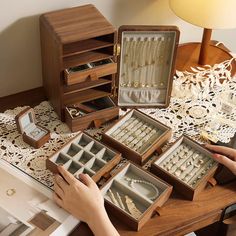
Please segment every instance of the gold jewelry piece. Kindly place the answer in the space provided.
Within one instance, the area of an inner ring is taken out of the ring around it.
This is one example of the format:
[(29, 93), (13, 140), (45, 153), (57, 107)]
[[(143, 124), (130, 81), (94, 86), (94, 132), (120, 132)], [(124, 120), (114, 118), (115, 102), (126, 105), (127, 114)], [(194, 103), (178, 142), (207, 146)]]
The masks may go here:
[(111, 201), (117, 206), (119, 206), (119, 204), (114, 195), (111, 189), (108, 190)]
[(16, 190), (14, 189), (9, 189), (7, 190), (6, 191), (6, 195), (10, 197), (11, 196), (13, 196), (16, 192)]
[(142, 214), (140, 210), (138, 210), (138, 209), (134, 203), (131, 198), (130, 198), (126, 195), (125, 197), (126, 201), (125, 199), (127, 207), (131, 215), (136, 219), (138, 219)]
[(120, 206), (124, 211), (125, 209), (125, 207), (122, 201), (120, 194), (117, 192), (116, 191), (117, 198)]
[(85, 113), (79, 110), (74, 107), (68, 107), (68, 110), (70, 114), (73, 118), (77, 117), (81, 117), (81, 116), (85, 115)]

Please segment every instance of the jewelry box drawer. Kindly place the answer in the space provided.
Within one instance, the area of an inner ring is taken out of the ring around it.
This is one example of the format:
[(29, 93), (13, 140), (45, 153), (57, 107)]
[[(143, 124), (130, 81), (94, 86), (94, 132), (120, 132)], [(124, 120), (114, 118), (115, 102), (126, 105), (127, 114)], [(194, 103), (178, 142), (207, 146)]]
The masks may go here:
[(181, 194), (190, 200), (194, 200), (200, 192), (204, 189), (208, 182), (211, 182), (212, 178), (214, 175), (219, 164), (211, 158), (212, 153), (190, 138), (183, 135), (174, 144), (155, 160), (153, 162), (151, 167), (151, 171), (159, 177), (163, 179), (169, 183), (174, 186), (174, 190), (178, 191)]
[(167, 141), (171, 136), (171, 129), (160, 122), (143, 113), (135, 109), (130, 111), (119, 120), (112, 127), (105, 131), (102, 135), (102, 140), (109, 145), (115, 149), (120, 151), (124, 157), (131, 160), (136, 163), (141, 165), (145, 163), (151, 155)]
[(172, 191), (172, 186), (139, 167), (131, 163), (128, 163), (120, 170), (102, 187), (101, 191), (104, 197), (105, 201), (105, 205), (108, 212), (126, 224), (133, 229), (137, 231), (142, 228), (145, 223), (150, 219), (154, 212), (158, 210), (168, 199)]
[(80, 132), (77, 136), (67, 143), (59, 150), (49, 158), (46, 161), (46, 167), (54, 173), (58, 173), (57, 169), (58, 165), (62, 165), (72, 174), (77, 178), (79, 178), (79, 174), (84, 173), (90, 175), (95, 182), (98, 182), (101, 177), (108, 173), (112, 169), (120, 162), (121, 158), (121, 154), (115, 151), (101, 143), (87, 134)]
[(109, 58), (108, 59), (104, 59), (99, 61), (92, 62), (74, 67), (67, 69), (64, 71), (65, 79), (66, 84), (69, 85), (91, 81), (95, 81), (102, 77), (109, 75), (114, 74), (117, 72), (117, 63), (113, 62), (113, 60)]
[(65, 109), (65, 119), (67, 124), (73, 133), (74, 132), (86, 129), (92, 126), (94, 126), (98, 128), (102, 124), (108, 121), (118, 118), (119, 114), (119, 107), (116, 106), (112, 99), (108, 96), (100, 98), (91, 101), (75, 104), (73, 106), (67, 107)]

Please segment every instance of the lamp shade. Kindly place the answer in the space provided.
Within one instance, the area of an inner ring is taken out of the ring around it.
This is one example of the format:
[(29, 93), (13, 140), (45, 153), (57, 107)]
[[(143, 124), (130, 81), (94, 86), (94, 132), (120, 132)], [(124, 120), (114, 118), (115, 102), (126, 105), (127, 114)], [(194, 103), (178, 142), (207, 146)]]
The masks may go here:
[(209, 29), (223, 29), (236, 28), (236, 0), (170, 0), (170, 6), (174, 13), (181, 18), (186, 21), (197, 26)]

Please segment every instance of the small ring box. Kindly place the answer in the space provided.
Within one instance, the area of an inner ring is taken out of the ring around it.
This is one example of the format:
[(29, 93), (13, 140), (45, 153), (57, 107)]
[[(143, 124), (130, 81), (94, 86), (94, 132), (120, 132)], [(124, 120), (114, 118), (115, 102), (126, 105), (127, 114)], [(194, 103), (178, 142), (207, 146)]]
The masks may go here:
[(35, 148), (39, 148), (47, 142), (50, 138), (50, 131), (47, 129), (39, 125), (36, 125), (36, 120), (34, 111), (32, 108), (28, 107), (19, 113), (15, 118), (17, 129), (22, 135), (24, 142)]

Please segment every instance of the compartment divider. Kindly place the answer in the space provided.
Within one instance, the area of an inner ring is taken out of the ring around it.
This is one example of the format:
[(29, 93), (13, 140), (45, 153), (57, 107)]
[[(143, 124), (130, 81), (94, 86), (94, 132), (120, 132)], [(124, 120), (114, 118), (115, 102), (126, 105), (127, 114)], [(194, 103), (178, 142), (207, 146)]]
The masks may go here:
[(87, 163), (83, 164), (84, 167), (91, 168), (88, 166), (92, 166), (94, 161), (96, 160), (96, 157), (93, 156)]
[(147, 206), (147, 205), (149, 206), (154, 202), (152, 201), (138, 192), (133, 189), (127, 185), (123, 183), (119, 180), (114, 179), (113, 185), (114, 184), (124, 189), (129, 192), (133, 195), (136, 195), (138, 199), (142, 202), (144, 202), (144, 205)]
[[(68, 171), (72, 174), (74, 175), (81, 167), (80, 163), (79, 165), (78, 162), (72, 161), (68, 168)], [(76, 171), (73, 170), (74, 168), (75, 170)]]
[(85, 150), (90, 152), (90, 150), (94, 144), (95, 142), (93, 140), (85, 146), (84, 149)]
[(81, 167), (81, 168), (77, 170), (74, 174), (75, 178), (79, 179), (79, 174), (83, 173), (84, 169), (84, 166)]
[(67, 161), (63, 166), (67, 171), (72, 162), (71, 158), (70, 160)]
[[(86, 167), (84, 168), (84, 171), (90, 172), (90, 174), (89, 175), (91, 176), (91, 175), (94, 175), (97, 174), (92, 170), (91, 169)], [(90, 175), (90, 174), (92, 174)]]
[(58, 164), (62, 163), (57, 160), (61, 159), (63, 160), (62, 164), (64, 164), (70, 160), (71, 160), (70, 156), (69, 156), (62, 152), (61, 152), (57, 155), (59, 156), (54, 157), (51, 159), (54, 163)]
[(77, 162), (78, 162), (82, 155), (84, 151), (83, 149), (77, 153), (72, 159)]
[(98, 158), (95, 154), (95, 158), (99, 161), (103, 163), (105, 165), (107, 162), (102, 159), (99, 157)]

